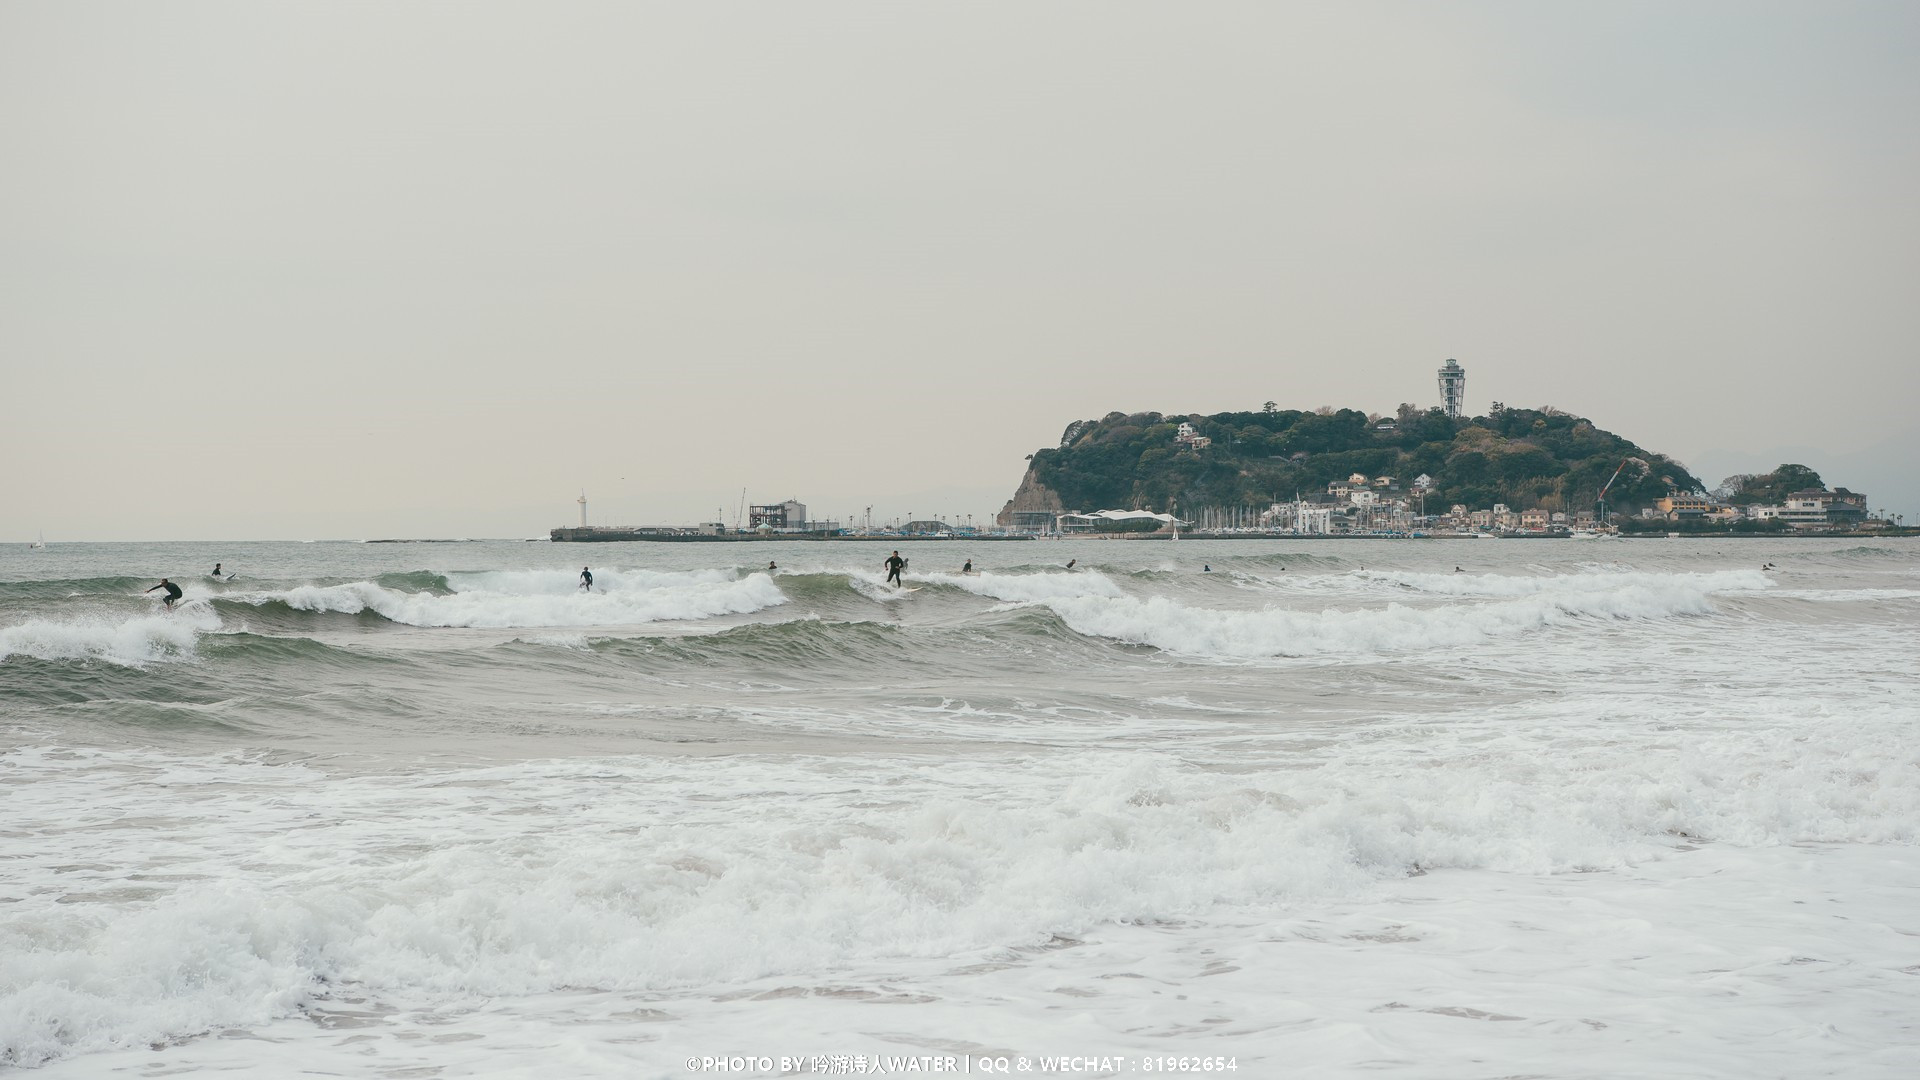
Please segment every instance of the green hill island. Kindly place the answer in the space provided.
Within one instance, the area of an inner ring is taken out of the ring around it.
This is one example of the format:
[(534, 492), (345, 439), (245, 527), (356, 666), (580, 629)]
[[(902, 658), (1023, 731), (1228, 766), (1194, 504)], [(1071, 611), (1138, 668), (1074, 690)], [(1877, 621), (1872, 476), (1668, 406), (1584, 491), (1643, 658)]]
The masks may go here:
[[(1270, 401), (1257, 411), (1183, 415), (1117, 412), (1067, 425), (1057, 445), (1036, 451), (1017, 492), (1000, 514), (1000, 525), (1030, 531), (1162, 531), (1177, 526), (1201, 531), (1309, 534), (1407, 534), (1418, 530), (1552, 533), (1594, 528), (1628, 531), (1711, 528), (1748, 532), (1784, 532), (1802, 524), (1763, 512), (1820, 489), (1820, 477), (1805, 466), (1783, 465), (1775, 473), (1731, 478), (1716, 497), (1679, 462), (1598, 427), (1591, 420), (1553, 408), (1495, 408), (1483, 416), (1451, 416), (1441, 409), (1402, 405), (1393, 416), (1326, 407), (1310, 411), (1281, 409)], [(1860, 525), (1865, 499), (1841, 488), (1821, 502), (1819, 526)]]

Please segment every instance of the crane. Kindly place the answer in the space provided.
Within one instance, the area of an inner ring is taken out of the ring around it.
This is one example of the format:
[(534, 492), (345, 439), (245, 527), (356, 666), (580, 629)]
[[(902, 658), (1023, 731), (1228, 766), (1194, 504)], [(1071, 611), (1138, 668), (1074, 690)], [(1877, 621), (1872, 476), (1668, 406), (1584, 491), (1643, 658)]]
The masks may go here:
[(1603, 525), (1606, 523), (1605, 496), (1619, 476), (1632, 459), (1628, 458), (1623, 460), (1600, 491), (1597, 497), (1597, 524)]

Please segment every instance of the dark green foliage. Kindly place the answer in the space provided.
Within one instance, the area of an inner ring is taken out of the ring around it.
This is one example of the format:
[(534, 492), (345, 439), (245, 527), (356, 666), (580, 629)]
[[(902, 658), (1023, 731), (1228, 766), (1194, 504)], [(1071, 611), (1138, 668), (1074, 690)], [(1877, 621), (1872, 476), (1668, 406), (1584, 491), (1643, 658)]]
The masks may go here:
[(1797, 464), (1782, 464), (1769, 474), (1744, 474), (1726, 478), (1722, 486), (1728, 501), (1735, 505), (1779, 505), (1790, 495), (1798, 491), (1823, 489), (1824, 483), (1819, 474), (1808, 466)]
[[(1610, 511), (1630, 513), (1669, 492), (1705, 490), (1682, 465), (1594, 426), (1590, 421), (1551, 409), (1507, 409), (1491, 416), (1451, 420), (1439, 410), (1401, 406), (1394, 431), (1378, 431), (1366, 414), (1350, 409), (1304, 412), (1274, 408), (1200, 416), (1110, 413), (1102, 419), (1073, 425), (1060, 447), (1036, 451), (1031, 460), (1036, 476), (1072, 509), (1171, 509), (1204, 505), (1261, 505), (1316, 491), (1353, 473), (1395, 477), (1404, 493), (1423, 472), (1435, 480), (1425, 502), (1429, 512), (1442, 512), (1457, 502), (1479, 510), (1499, 501), (1517, 509), (1541, 506), (1557, 510), (1590, 510), (1601, 488), (1626, 461), (1606, 500)], [(1215, 441), (1198, 451), (1175, 441), (1181, 421)]]

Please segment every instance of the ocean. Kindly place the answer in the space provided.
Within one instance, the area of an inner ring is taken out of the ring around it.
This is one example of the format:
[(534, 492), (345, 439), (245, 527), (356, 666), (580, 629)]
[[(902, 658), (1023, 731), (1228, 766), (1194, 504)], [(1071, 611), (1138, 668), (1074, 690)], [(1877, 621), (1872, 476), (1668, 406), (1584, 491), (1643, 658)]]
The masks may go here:
[[(884, 544), (200, 543), (11, 545), (0, 553), (0, 1066), (49, 1080), (122, 1076), (639, 1077), (1024, 1073), (1418, 1078), (1915, 1077), (1920, 1057), (1920, 544), (1794, 540), (1096, 541), (904, 544), (911, 593), (882, 586)], [(184, 606), (169, 614), (144, 590), (165, 575), (185, 586)]]

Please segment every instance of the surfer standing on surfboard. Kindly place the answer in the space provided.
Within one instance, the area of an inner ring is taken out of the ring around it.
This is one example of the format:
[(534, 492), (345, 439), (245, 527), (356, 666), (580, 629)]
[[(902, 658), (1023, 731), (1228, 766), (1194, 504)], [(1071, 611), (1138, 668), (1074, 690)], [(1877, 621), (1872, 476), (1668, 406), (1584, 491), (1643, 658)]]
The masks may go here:
[(900, 555), (896, 548), (884, 564), (887, 569), (886, 583), (892, 584), (896, 586), (902, 586), (901, 573), (907, 562)]
[(591, 591), (593, 582), (593, 578), (589, 568), (583, 566), (580, 576), (580, 589), (584, 591)]
[(171, 612), (175, 604), (182, 596), (182, 589), (164, 577), (157, 585), (145, 590), (147, 594), (160, 589), (166, 590), (163, 600), (166, 609)]

